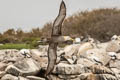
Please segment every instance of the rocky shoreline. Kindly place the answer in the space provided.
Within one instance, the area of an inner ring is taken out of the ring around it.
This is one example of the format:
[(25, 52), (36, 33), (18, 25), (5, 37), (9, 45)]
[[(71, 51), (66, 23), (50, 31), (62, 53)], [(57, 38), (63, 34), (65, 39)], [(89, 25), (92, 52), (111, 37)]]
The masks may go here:
[[(120, 41), (119, 39), (115, 39), (104, 43), (97, 43), (89, 41), (78, 44), (73, 44), (65, 46), (67, 47), (62, 48), (58, 48), (57, 53), (57, 59), (55, 67), (51, 74), (50, 74), (48, 79), (51, 80), (120, 80), (120, 51), (119, 53), (120, 47)], [(4, 50), (0, 50), (0, 80), (46, 80), (44, 77), (45, 70), (47, 69), (48, 59), (47, 53), (48, 45), (45, 46), (41, 45), (40, 44), (39, 49), (33, 49), (29, 50), (29, 54), (28, 52), (21, 53), (21, 50), (9, 49)], [(26, 54), (30, 56), (29, 57), (27, 56), (26, 55)]]

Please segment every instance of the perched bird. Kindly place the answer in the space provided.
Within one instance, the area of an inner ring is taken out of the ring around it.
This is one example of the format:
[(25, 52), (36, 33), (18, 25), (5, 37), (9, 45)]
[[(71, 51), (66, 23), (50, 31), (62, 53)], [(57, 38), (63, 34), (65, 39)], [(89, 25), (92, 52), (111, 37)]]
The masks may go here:
[(21, 49), (20, 52), (20, 54), (24, 55), (24, 57), (30, 58), (31, 57), (30, 54), (30, 50), (26, 49)]
[(112, 59), (114, 60), (117, 59), (117, 56), (116, 52), (108, 52), (108, 54), (111, 58)]
[(111, 39), (112, 40), (117, 40), (118, 38), (118, 36), (117, 35), (113, 35)]

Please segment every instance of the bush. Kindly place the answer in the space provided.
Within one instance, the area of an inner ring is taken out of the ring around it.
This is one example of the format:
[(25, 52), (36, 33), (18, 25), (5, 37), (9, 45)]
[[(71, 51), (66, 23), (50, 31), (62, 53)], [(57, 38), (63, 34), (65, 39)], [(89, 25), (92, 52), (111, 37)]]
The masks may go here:
[(35, 40), (31, 42), (30, 45), (31, 48), (37, 48), (39, 44), (37, 40)]
[[(86, 11), (78, 12), (77, 13), (72, 15), (72, 16), (67, 17), (64, 21), (62, 29), (62, 35), (67, 36), (76, 37), (85, 36), (89, 35), (94, 38), (101, 41), (108, 41), (114, 34), (119, 35), (120, 35), (120, 10), (115, 8), (108, 9), (108, 8), (106, 9), (98, 9), (90, 11)], [(10, 29), (6, 31), (2, 34), (0, 34), (0, 43), (24, 43), (29, 44), (35, 47), (38, 45), (35, 41), (40, 39), (40, 37), (49, 38), (51, 37), (52, 27), (53, 26), (52, 22), (48, 22), (50, 23), (46, 23), (42, 29), (38, 28), (34, 28), (29, 32), (25, 32), (20, 29), (19, 29), (15, 31), (14, 29)]]
[[(108, 9), (99, 9), (91, 11), (85, 11), (76, 13), (69, 17), (65, 20), (63, 25), (62, 30), (63, 35), (68, 35), (72, 37), (76, 37), (85, 36), (89, 35), (94, 38), (101, 41), (108, 41), (111, 37), (112, 36), (115, 34), (120, 35), (120, 10), (115, 8), (110, 9), (106, 8)], [(44, 26), (42, 30), (43, 30), (43, 36), (51, 37), (50, 36), (52, 28), (52, 23), (49, 23)]]

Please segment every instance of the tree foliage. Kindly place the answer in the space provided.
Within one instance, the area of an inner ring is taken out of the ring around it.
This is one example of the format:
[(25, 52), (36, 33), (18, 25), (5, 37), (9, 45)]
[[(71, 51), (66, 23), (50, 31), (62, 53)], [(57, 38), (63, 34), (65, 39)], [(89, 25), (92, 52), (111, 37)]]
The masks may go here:
[[(101, 41), (108, 41), (112, 35), (113, 36), (115, 34), (120, 35), (120, 10), (115, 8), (110, 9), (106, 8), (108, 9), (97, 9), (92, 11), (88, 11), (78, 12), (75, 14), (74, 14), (66, 19), (64, 22), (62, 29), (63, 33), (63, 35), (69, 35), (75, 37), (85, 36), (90, 35), (92, 37)], [(45, 28), (44, 32), (43, 33), (48, 31), (46, 30), (51, 30), (52, 23), (49, 23), (49, 25), (44, 27), (43, 26), (43, 30)], [(46, 34), (46, 35), (51, 33), (49, 32), (47, 33)]]
[[(112, 35), (113, 36), (114, 34), (119, 35), (120, 35), (120, 10), (115, 8), (110, 9), (106, 8), (108, 9), (98, 9), (90, 11), (86, 11), (78, 12), (74, 14), (73, 15), (66, 18), (63, 24), (62, 31), (62, 35), (68, 35), (73, 37), (77, 37), (90, 35), (92, 37), (101, 41), (108, 41)], [(36, 41), (43, 37), (51, 37), (52, 27), (52, 22), (47, 22), (41, 29), (39, 28), (33, 28), (31, 31), (27, 32), (26, 32), (21, 29), (16, 30), (12, 29), (9, 29), (3, 33), (0, 34), (0, 43), (37, 43), (34, 41)]]

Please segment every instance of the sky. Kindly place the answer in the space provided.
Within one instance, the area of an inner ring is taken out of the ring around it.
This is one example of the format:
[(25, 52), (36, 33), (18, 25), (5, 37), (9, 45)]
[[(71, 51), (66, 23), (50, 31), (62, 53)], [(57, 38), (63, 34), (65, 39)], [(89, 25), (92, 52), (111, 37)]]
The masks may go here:
[[(45, 23), (52, 21), (54, 21), (54, 20), (58, 14), (60, 4), (62, 0), (0, 0), (0, 32), (3, 32), (10, 28), (19, 29), (19, 28), (24, 30), (27, 31), (32, 30), (30, 29), (35, 28), (37, 27), (41, 28), (43, 27)], [(79, 11), (91, 10), (101, 8), (114, 8), (112, 7), (120, 8), (120, 0), (64, 0), (66, 4), (67, 10), (67, 16), (69, 16)]]

